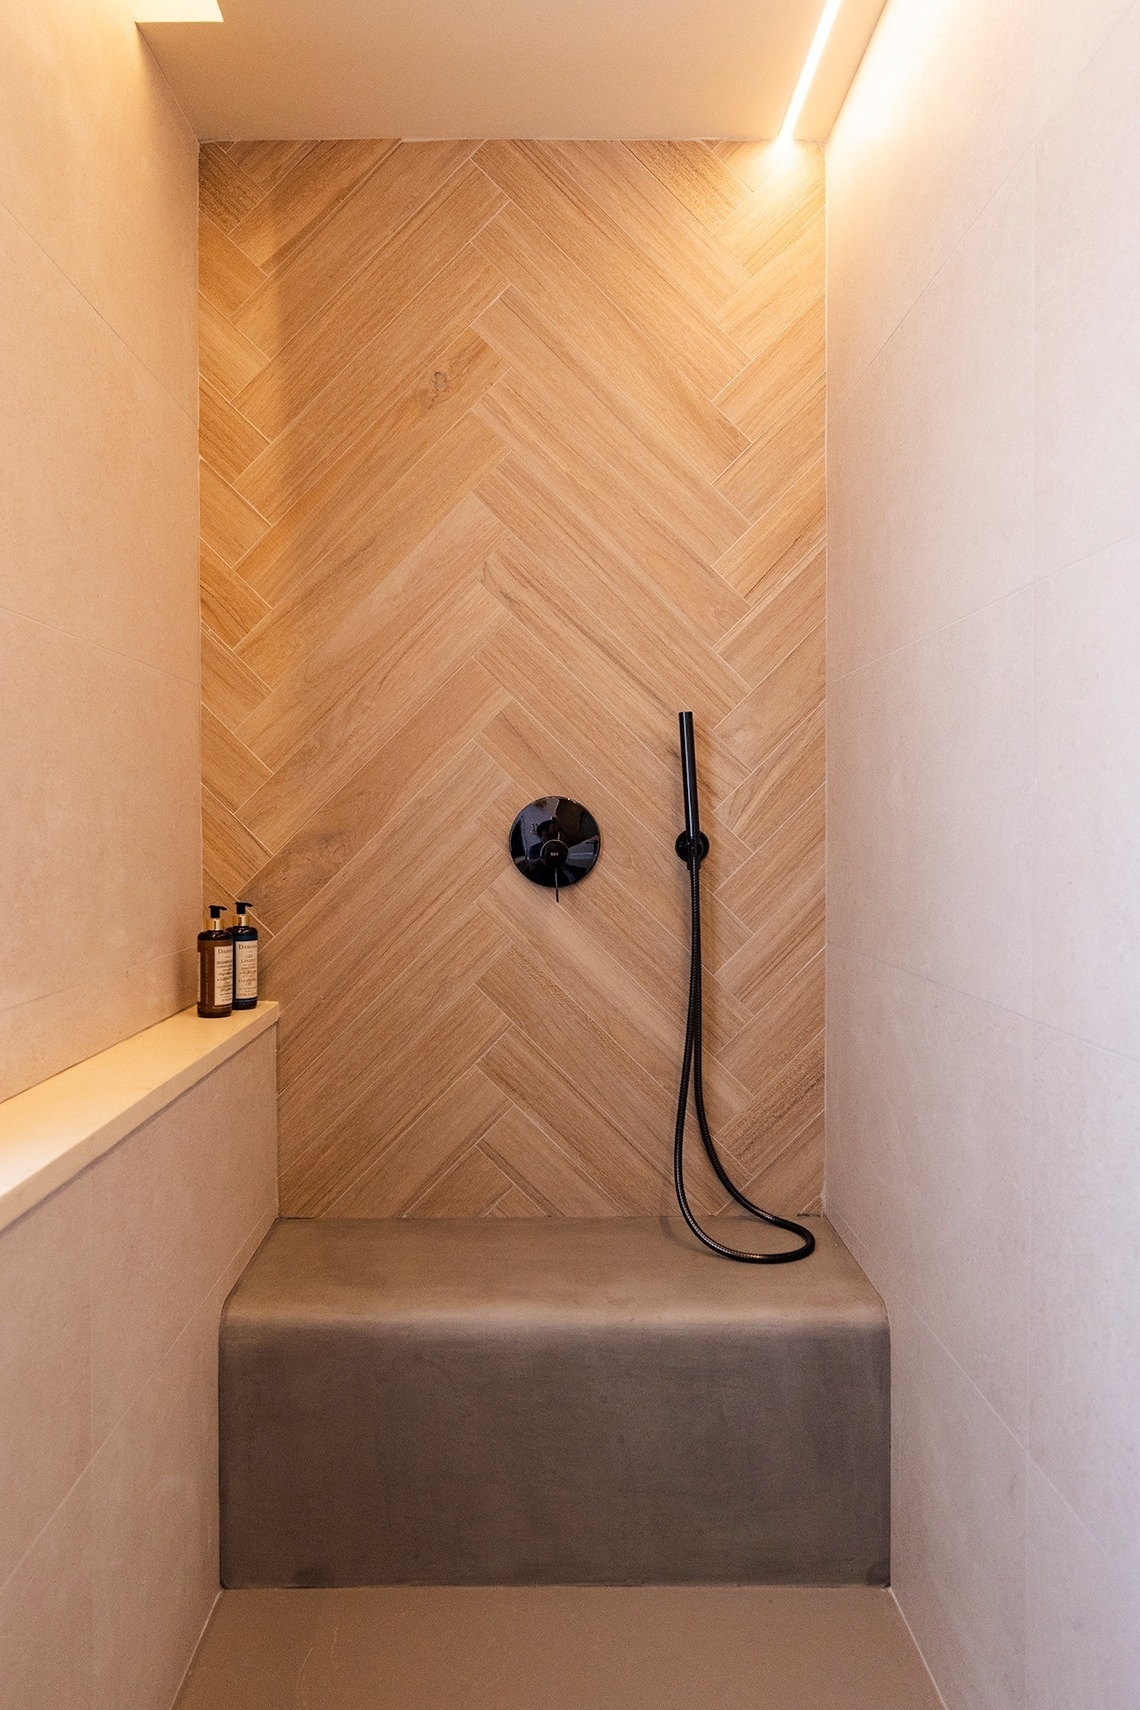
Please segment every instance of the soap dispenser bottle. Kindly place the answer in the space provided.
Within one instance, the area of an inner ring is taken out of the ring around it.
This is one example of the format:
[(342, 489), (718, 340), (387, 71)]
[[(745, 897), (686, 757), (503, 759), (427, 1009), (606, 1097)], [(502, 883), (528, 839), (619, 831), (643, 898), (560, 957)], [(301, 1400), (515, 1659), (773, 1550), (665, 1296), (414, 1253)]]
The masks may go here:
[(250, 903), (236, 901), (237, 925), (230, 930), (234, 948), (234, 975), (233, 1008), (238, 1011), (255, 1008), (258, 1001), (258, 931), (246, 920)]
[(233, 1005), (234, 947), (230, 932), (222, 924), (224, 909), (219, 905), (209, 905), (210, 926), (198, 934), (199, 980), (198, 1015), (205, 1017), (223, 1017), (230, 1015)]

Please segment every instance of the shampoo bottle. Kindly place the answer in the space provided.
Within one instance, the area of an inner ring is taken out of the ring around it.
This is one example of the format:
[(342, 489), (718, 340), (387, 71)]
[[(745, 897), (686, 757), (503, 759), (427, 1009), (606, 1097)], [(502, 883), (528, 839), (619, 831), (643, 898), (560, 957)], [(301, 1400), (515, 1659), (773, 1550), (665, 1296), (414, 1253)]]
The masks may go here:
[(222, 1017), (230, 1015), (233, 1005), (234, 947), (230, 932), (222, 926), (223, 908), (219, 905), (209, 905), (210, 927), (198, 934), (199, 979), (198, 1016)]
[(248, 902), (236, 901), (237, 925), (230, 931), (234, 947), (234, 975), (233, 1008), (237, 1010), (253, 1009), (258, 1003), (258, 931), (247, 922)]

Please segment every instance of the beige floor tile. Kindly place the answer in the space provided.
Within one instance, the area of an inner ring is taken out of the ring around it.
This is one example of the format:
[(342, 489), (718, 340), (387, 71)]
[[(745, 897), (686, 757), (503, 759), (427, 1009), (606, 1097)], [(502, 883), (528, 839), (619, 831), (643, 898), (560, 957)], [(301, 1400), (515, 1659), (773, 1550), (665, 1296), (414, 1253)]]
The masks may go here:
[(937, 1710), (938, 1700), (889, 1592), (865, 1588), (640, 1587), (636, 1588), (387, 1588), (323, 1591), (249, 1591), (224, 1594), (177, 1706), (180, 1710), (272, 1710), (294, 1703), (316, 1710), (441, 1710), (683, 1710), (695, 1705), (738, 1710)]

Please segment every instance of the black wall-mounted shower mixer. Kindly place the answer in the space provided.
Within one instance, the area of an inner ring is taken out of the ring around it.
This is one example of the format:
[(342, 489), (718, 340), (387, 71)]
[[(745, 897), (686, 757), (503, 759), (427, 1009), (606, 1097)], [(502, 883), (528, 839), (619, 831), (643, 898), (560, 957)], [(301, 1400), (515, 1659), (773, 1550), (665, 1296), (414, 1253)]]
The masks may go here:
[(516, 866), (523, 875), (534, 883), (555, 889), (556, 901), (562, 886), (578, 882), (590, 872), (598, 859), (600, 844), (599, 828), (592, 815), (581, 805), (566, 798), (552, 796), (536, 800), (523, 809), (514, 820), (509, 837), (509, 851)]

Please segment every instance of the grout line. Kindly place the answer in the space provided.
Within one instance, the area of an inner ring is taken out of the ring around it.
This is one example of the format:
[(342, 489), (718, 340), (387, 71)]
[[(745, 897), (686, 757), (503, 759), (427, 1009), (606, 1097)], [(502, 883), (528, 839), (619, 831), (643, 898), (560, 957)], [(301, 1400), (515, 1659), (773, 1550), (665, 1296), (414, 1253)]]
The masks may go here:
[[(194, 405), (188, 406), (182, 402), (165, 382), (161, 380), (148, 363), (126, 340), (113, 324), (18, 216), (7, 203), (0, 203), (3, 210), (25, 236), (45, 258), (59, 276), (87, 307), (137, 365), (145, 372), (168, 400), (197, 428), (197, 373), (193, 376), (192, 386)], [(195, 318), (195, 352), (197, 350), (196, 322)]]

